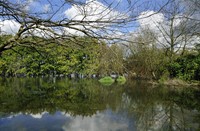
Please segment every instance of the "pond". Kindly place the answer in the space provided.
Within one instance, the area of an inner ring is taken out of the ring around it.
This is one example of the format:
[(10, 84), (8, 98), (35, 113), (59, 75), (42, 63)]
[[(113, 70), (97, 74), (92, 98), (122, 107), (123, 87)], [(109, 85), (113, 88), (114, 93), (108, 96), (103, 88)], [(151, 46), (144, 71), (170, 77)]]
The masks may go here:
[(128, 81), (124, 84), (114, 83), (108, 87), (101, 84), (96, 80), (71, 80), (64, 78), (0, 78), (0, 131), (79, 131), (163, 131), (171, 131), (176, 130), (193, 131), (200, 130), (200, 91), (189, 88), (187, 88), (180, 90), (174, 90), (164, 87), (153, 87), (144, 81)]

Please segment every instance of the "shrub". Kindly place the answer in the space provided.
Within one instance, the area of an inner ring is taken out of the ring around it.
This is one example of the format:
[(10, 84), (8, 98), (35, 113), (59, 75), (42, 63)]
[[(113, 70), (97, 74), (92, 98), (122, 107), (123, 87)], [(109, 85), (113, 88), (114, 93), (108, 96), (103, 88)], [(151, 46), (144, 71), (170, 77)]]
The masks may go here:
[(189, 55), (183, 56), (179, 58), (172, 63), (171, 62), (168, 66), (168, 69), (170, 73), (170, 76), (173, 77), (179, 78), (185, 80), (200, 80), (200, 55), (196, 55), (190, 54)]
[(101, 83), (105, 85), (112, 85), (110, 84), (114, 83), (115, 80), (108, 76), (102, 78), (98, 81)]

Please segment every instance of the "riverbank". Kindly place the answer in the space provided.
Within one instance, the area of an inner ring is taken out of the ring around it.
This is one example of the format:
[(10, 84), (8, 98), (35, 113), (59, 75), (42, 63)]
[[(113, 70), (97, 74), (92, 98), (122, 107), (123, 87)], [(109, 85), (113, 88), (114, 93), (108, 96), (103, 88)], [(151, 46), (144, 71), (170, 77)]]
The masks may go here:
[(163, 86), (177, 88), (191, 87), (196, 89), (200, 89), (200, 82), (198, 81), (184, 81), (180, 79), (167, 79), (169, 80), (164, 80), (160, 81), (162, 80), (154, 81), (150, 81), (148, 82), (154, 86), (162, 85)]

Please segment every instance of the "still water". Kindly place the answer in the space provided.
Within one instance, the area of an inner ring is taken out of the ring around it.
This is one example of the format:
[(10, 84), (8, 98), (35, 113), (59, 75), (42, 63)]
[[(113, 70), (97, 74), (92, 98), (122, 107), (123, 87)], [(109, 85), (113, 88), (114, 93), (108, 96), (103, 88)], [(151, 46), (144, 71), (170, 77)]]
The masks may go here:
[(115, 83), (109, 86), (105, 86), (101, 84), (96, 80), (70, 80), (63, 78), (7, 78), (0, 78), (0, 131), (174, 131), (178, 130), (191, 131), (196, 131), (200, 130), (200, 91), (189, 88), (175, 90), (164, 87), (153, 87), (144, 81), (129, 81), (122, 85), (118, 83)]

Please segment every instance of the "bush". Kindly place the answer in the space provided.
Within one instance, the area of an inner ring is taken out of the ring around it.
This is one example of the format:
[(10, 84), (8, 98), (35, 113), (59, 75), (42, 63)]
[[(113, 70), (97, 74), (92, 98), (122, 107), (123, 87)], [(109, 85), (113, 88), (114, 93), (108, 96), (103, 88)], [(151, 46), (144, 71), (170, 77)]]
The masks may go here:
[(117, 82), (124, 83), (126, 82), (126, 78), (123, 76), (119, 76), (116, 80)]
[(168, 66), (168, 69), (170, 73), (170, 76), (174, 78), (174, 77), (179, 78), (185, 80), (200, 80), (200, 55), (196, 55), (191, 54), (184, 56), (183, 56), (179, 58), (172, 63), (171, 62)]
[(102, 78), (98, 81), (101, 83), (105, 85), (112, 85), (110, 84), (114, 83), (115, 80), (108, 76)]

